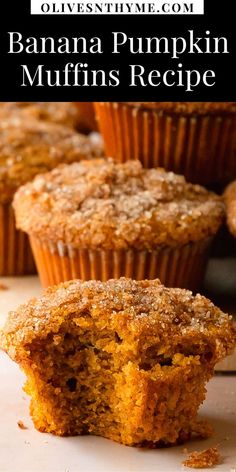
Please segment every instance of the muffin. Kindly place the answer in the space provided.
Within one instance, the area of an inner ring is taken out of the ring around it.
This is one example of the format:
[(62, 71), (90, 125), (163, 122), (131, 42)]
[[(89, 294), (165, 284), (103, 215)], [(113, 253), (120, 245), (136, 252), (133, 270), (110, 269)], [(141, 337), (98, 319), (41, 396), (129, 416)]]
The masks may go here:
[(80, 121), (78, 112), (77, 108), (73, 102), (0, 102), (0, 121), (7, 119), (26, 120), (36, 119), (50, 122), (67, 126), (79, 131), (79, 125)]
[(99, 155), (102, 147), (96, 147), (90, 138), (79, 134), (69, 128), (51, 123), (29, 120), (17, 120), (13, 119), (0, 121), (0, 275), (11, 275), (30, 274), (35, 272), (35, 267), (27, 236), (15, 228), (15, 220), (12, 205), (13, 194), (23, 184), (33, 179), (36, 174), (48, 171), (62, 162), (71, 162)]
[(96, 122), (94, 106), (93, 102), (74, 102), (77, 108), (78, 120), (78, 129), (82, 132), (87, 133), (98, 130), (97, 122)]
[(32, 182), (20, 188), (14, 199), (17, 227), (28, 233), (43, 286), (51, 285), (74, 278), (106, 280), (123, 276), (139, 279), (159, 277), (165, 285), (198, 289), (204, 274), (210, 244), (222, 221), (224, 213), (223, 203), (219, 197), (199, 186), (186, 183), (184, 177), (166, 172), (162, 169), (144, 169), (139, 161), (129, 161), (123, 164), (116, 163), (111, 159), (101, 158), (59, 167), (51, 172), (38, 177)]
[(227, 187), (224, 193), (224, 198), (226, 206), (227, 219), (227, 223), (230, 231), (233, 236), (236, 237), (236, 181), (234, 181)]
[(231, 180), (236, 177), (236, 102), (107, 102), (102, 102), (95, 105), (99, 127), (104, 139), (106, 154), (121, 162), (131, 159), (139, 159), (146, 168), (160, 166), (168, 170), (185, 175), (187, 180), (202, 184), (221, 184)]
[(19, 364), (27, 376), (25, 390), (31, 397), (30, 411), (36, 428), (40, 431), (62, 435), (96, 434), (130, 446), (149, 445), (170, 445), (187, 438), (190, 434), (199, 406), (205, 398), (205, 385), (213, 373), (214, 365), (233, 350), (236, 340), (236, 330), (229, 316), (223, 313), (206, 298), (181, 289), (166, 289), (158, 280), (137, 282), (130, 279), (123, 278), (104, 282), (75, 280), (48, 289), (41, 299), (34, 299), (10, 314), (1, 336), (1, 346), (13, 360)]

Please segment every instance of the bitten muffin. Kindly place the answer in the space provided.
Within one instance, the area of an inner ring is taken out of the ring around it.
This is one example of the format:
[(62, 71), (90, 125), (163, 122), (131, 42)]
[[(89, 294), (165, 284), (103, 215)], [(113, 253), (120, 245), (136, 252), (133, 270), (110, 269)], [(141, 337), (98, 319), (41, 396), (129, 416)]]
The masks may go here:
[(208, 300), (198, 294), (195, 298), (190, 291), (166, 288), (157, 280), (139, 282), (123, 278), (104, 283), (96, 281), (73, 281), (48, 289), (42, 298), (32, 300), (10, 314), (1, 337), (1, 347), (20, 365), (27, 377), (25, 391), (32, 397), (30, 411), (36, 428), (41, 431), (62, 435), (91, 434), (100, 435), (131, 446), (169, 444), (188, 438), (199, 407), (205, 397), (205, 384), (213, 374), (214, 364), (232, 351), (236, 341), (236, 330), (229, 316), (223, 313)]
[(73, 102), (0, 102), (0, 121), (6, 119), (25, 120), (29, 120), (34, 119), (46, 121), (67, 126), (79, 131), (80, 131), (80, 119), (77, 108)]
[(137, 279), (158, 278), (168, 286), (186, 287), (196, 290), (202, 281), (210, 243), (222, 221), (224, 213), (223, 203), (219, 197), (199, 186), (186, 183), (184, 177), (166, 172), (162, 169), (144, 169), (139, 161), (130, 161), (123, 164), (117, 164), (111, 159), (102, 158), (63, 166), (37, 178), (32, 182), (20, 188), (15, 197), (14, 204), (16, 215), (17, 227), (29, 235), (41, 281), (44, 286), (50, 285), (74, 278), (103, 280), (125, 276)]
[(152, 167), (161, 166), (168, 170), (185, 175), (188, 181), (204, 184), (221, 184), (230, 181), (236, 177), (236, 102), (102, 102), (95, 104), (96, 113), (100, 130), (104, 138), (106, 154), (121, 162), (131, 159), (139, 159), (145, 167)]
[(21, 185), (33, 179), (36, 174), (48, 171), (62, 162), (71, 162), (100, 155), (103, 149), (88, 137), (79, 134), (70, 128), (50, 123), (37, 121), (19, 120), (12, 119), (0, 121), (0, 275), (15, 275), (33, 273), (35, 268), (28, 240), (25, 234), (16, 230), (14, 215), (11, 204), (14, 193)]
[(224, 198), (226, 206), (227, 219), (227, 223), (230, 231), (235, 238), (236, 236), (236, 181), (234, 181), (227, 187), (224, 193)]

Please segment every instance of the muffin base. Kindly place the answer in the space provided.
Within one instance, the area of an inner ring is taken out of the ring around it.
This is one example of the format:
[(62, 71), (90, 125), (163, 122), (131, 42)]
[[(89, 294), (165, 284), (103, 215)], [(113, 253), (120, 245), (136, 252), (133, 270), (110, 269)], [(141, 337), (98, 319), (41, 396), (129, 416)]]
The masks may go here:
[(102, 102), (95, 105), (99, 127), (104, 139), (106, 155), (110, 156), (118, 161), (123, 162), (132, 159), (137, 159), (141, 161), (144, 167), (150, 168), (155, 167), (163, 167), (167, 170), (184, 175), (188, 181), (205, 184), (224, 183), (236, 178), (236, 114), (228, 112), (221, 113), (216, 111), (211, 113), (201, 114), (176, 113), (159, 109), (147, 109), (120, 102)]
[(77, 278), (77, 279), (86, 280), (94, 279), (104, 281), (113, 278), (118, 278), (122, 276), (138, 280), (159, 278), (163, 284), (169, 287), (174, 287), (187, 288), (196, 292), (200, 287), (204, 276), (211, 240), (210, 238), (195, 243), (191, 243), (181, 247), (155, 250), (151, 251), (131, 250), (108, 250), (76, 249), (61, 243), (55, 244), (51, 244), (31, 236), (30, 240), (41, 282), (44, 287)]
[(16, 229), (15, 222), (14, 212), (11, 204), (2, 204), (0, 207), (0, 276), (28, 275), (33, 274), (36, 272), (35, 264), (29, 242), (28, 236), (24, 233)]

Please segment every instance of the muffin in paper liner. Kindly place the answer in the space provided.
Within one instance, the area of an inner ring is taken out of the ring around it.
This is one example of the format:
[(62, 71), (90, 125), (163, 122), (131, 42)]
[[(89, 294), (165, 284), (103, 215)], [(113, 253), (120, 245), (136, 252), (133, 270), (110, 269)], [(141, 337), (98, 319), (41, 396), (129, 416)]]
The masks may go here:
[(22, 231), (16, 229), (14, 212), (11, 204), (0, 204), (0, 276), (27, 275), (34, 274), (36, 273), (36, 269), (33, 256), (30, 245), (28, 236)]
[(198, 290), (204, 274), (210, 243), (222, 223), (224, 212), (224, 206), (220, 197), (202, 187), (187, 183), (184, 177), (166, 172), (162, 169), (144, 169), (138, 161), (130, 161), (120, 165), (111, 159), (102, 158), (66, 165), (38, 177), (32, 182), (20, 188), (14, 198), (17, 226), (29, 235), (39, 273), (44, 286), (58, 283), (73, 278), (106, 280), (110, 278), (124, 276), (139, 279), (159, 277), (167, 286), (178, 286)]
[(211, 238), (198, 242), (189, 244), (175, 248), (162, 248), (158, 250), (148, 251), (136, 250), (132, 249), (126, 250), (99, 250), (74, 248), (59, 242), (56, 244), (45, 242), (36, 237), (31, 236), (30, 241), (41, 282), (44, 287), (53, 285), (73, 279), (89, 280), (92, 279), (104, 281), (113, 278), (118, 278), (123, 276), (132, 278), (138, 280), (159, 278), (163, 284), (169, 287), (174, 287), (187, 288), (191, 290), (196, 291), (200, 288), (203, 280), (211, 242)]
[(97, 102), (95, 106), (97, 119), (104, 141), (106, 155), (111, 156), (119, 162), (124, 162), (131, 159), (137, 159), (141, 161), (144, 167), (148, 168), (160, 166), (185, 176), (187, 180), (201, 184), (208, 184), (225, 183), (236, 177), (236, 106), (235, 102), (226, 103), (212, 102), (200, 103), (192, 102), (177, 103), (171, 102), (153, 102), (149, 103), (143, 102)]
[[(58, 124), (31, 119), (24, 117), (20, 118), (14, 112), (15, 108), (13, 103), (9, 108), (12, 113), (12, 118), (0, 120), (0, 246), (0, 272), (1, 276), (30, 274), (35, 272), (35, 266), (27, 236), (15, 228), (15, 220), (12, 208), (12, 200), (17, 189), (23, 184), (31, 180), (37, 175), (52, 169), (61, 163), (78, 161), (82, 159), (97, 157), (103, 154), (101, 140), (96, 136), (84, 136), (67, 127)], [(3, 111), (0, 105), (0, 118)]]

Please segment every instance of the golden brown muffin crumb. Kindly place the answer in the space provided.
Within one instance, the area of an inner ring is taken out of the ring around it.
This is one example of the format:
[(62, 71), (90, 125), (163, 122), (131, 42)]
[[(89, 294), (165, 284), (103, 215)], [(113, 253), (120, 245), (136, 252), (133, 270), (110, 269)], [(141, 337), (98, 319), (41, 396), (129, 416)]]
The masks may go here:
[(173, 444), (188, 439), (191, 427), (196, 418), (198, 408), (205, 398), (205, 383), (212, 375), (216, 363), (234, 348), (236, 337), (236, 331), (230, 317), (223, 313), (208, 300), (200, 295), (193, 296), (191, 292), (179, 289), (167, 289), (157, 280), (136, 281), (123, 278), (110, 280), (104, 283), (97, 281), (72, 281), (49, 288), (41, 298), (32, 300), (10, 314), (1, 336), (1, 346), (21, 367), (27, 376), (26, 391), (31, 397), (31, 415), (37, 429), (61, 435), (86, 434), (100, 435), (128, 445), (146, 445), (150, 446)]
[(191, 436), (197, 438), (202, 439), (206, 439), (210, 438), (213, 434), (214, 430), (213, 426), (207, 421), (205, 420), (196, 420), (192, 422), (191, 427)]
[(174, 247), (208, 238), (216, 233), (223, 219), (224, 207), (221, 198), (197, 185), (188, 184), (183, 177), (160, 169), (144, 169), (138, 161), (129, 161), (124, 164), (118, 164), (109, 159), (97, 159), (60, 167), (42, 176), (38, 176), (33, 182), (21, 188), (17, 193), (14, 204), (18, 229), (19, 228), (30, 234), (56, 242), (60, 241), (84, 248), (121, 249), (133, 248), (140, 249), (153, 249), (168, 246)]
[(195, 468), (210, 468), (221, 463), (221, 456), (217, 446), (216, 447), (212, 447), (202, 451), (195, 451), (191, 453), (190, 454), (188, 458), (183, 463), (184, 467)]

